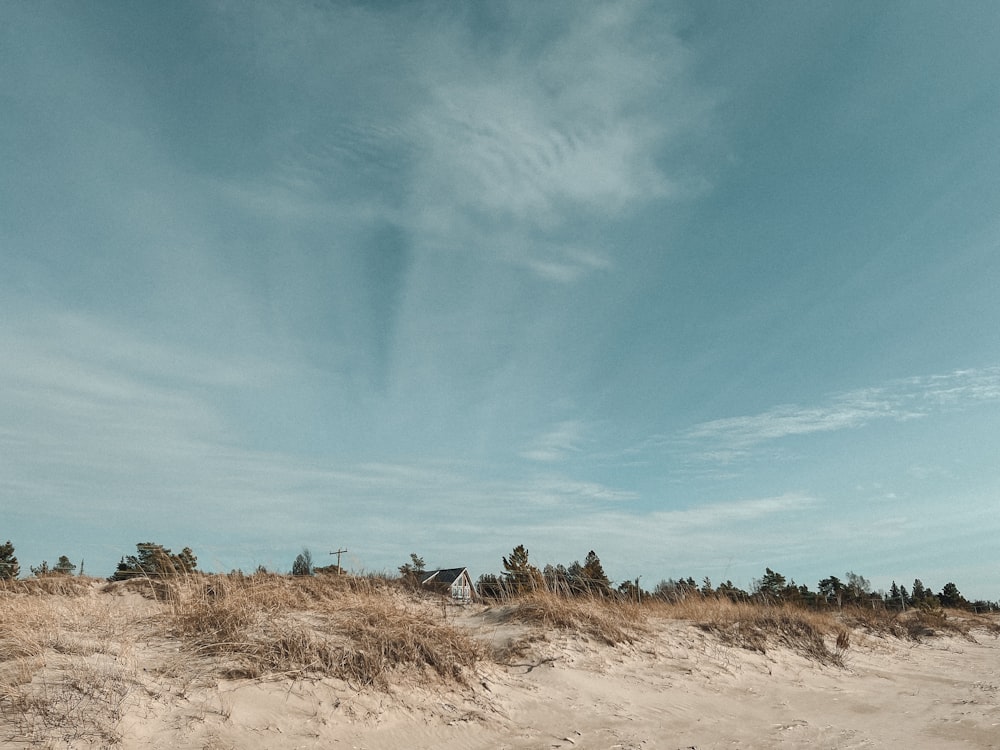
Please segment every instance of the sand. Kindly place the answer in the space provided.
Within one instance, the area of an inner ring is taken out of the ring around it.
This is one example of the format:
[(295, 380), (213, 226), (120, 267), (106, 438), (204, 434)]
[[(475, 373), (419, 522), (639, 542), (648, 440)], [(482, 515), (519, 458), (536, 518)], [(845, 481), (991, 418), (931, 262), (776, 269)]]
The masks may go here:
[[(401, 675), (388, 690), (362, 689), (337, 679), (279, 674), (257, 679), (223, 679), (210, 659), (197, 659), (147, 624), (157, 605), (134, 594), (113, 596), (94, 594), (92, 602), (132, 625), (121, 635), (127, 647), (88, 653), (67, 636), (62, 646), (34, 656), (32, 686), (44, 688), (49, 714), (40, 717), (16, 711), (8, 699), (0, 718), (0, 747), (236, 748), (250, 750), (306, 748), (396, 749), (411, 748), (603, 748), (607, 749), (756, 748), (1000, 748), (1000, 640), (984, 631), (913, 641), (854, 633), (842, 666), (824, 665), (783, 647), (768, 647), (765, 654), (725, 645), (714, 635), (684, 621), (658, 620), (634, 643), (612, 646), (577, 633), (499, 623), (495, 611), (477, 606), (450, 609), (443, 615), (496, 647), (519, 641), (528, 645), (504, 664), (485, 659), (469, 672), (467, 686), (424, 675)], [(84, 637), (87, 622), (65, 615), (77, 637)], [(66, 688), (65, 681), (87, 677), (86, 690)]]

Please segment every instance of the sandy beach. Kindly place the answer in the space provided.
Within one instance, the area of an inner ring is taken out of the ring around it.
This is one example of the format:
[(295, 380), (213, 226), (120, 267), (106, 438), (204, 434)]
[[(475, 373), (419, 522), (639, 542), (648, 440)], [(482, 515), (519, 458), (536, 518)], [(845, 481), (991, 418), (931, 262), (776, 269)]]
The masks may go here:
[[(80, 595), (5, 595), (0, 602), (6, 629), (0, 653), (0, 741), (4, 747), (95, 748), (365, 748), (372, 750), (415, 748), (596, 748), (636, 750), (698, 748), (1000, 748), (1000, 641), (992, 630), (974, 627), (966, 634), (943, 633), (915, 640), (851, 629), (849, 647), (836, 652), (839, 663), (825, 663), (778, 641), (756, 651), (736, 645), (694, 622), (650, 616), (628, 641), (612, 644), (592, 633), (511, 620), (505, 607), (474, 604), (462, 607), (418, 597), (404, 604), (469, 636), (482, 647), (482, 657), (452, 680), (425, 668), (399, 669), (384, 686), (365, 685), (304, 670), (271, 671), (252, 678), (232, 676), (225, 658), (198, 652), (162, 626), (168, 604), (141, 594), (137, 589), (93, 584)], [(8, 619), (16, 611), (32, 628), (15, 636)]]

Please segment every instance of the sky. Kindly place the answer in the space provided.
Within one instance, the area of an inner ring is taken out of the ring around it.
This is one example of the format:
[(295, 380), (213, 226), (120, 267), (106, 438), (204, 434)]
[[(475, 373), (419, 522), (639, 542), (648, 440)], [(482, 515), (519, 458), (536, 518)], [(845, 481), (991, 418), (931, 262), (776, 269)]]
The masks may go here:
[(12, 540), (23, 569), (65, 555), (103, 577), (141, 541), (193, 548), (204, 570), (288, 570), (303, 547), (322, 565), (340, 548), (346, 569), (391, 573), (417, 552), (430, 568), (467, 566), (473, 576), (501, 570), (501, 558), (522, 543), (537, 566), (581, 560), (594, 549), (614, 582), (690, 577), (751, 587), (768, 566), (803, 585), (852, 570), (881, 588), (919, 578), (936, 592), (950, 580), (969, 598), (1000, 599), (1000, 4), (986, 2), (369, 2), (127, 2), (3, 3), (0, 19), (0, 541)]

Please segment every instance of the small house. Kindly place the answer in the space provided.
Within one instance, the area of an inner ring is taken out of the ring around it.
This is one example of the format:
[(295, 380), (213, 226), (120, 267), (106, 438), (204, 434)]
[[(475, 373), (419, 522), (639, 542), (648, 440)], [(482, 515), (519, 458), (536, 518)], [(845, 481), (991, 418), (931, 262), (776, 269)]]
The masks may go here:
[(452, 568), (427, 571), (420, 574), (420, 582), (423, 586), (449, 593), (453, 601), (464, 603), (472, 602), (475, 595), (473, 583), (466, 568)]

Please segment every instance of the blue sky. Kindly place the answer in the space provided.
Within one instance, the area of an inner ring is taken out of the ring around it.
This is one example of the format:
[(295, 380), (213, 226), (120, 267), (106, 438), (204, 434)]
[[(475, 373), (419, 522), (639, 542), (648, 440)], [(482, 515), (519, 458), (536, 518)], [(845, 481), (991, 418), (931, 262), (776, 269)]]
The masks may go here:
[(432, 566), (468, 565), (475, 576), (500, 569), (500, 557), (523, 542), (537, 564), (577, 561), (594, 548), (614, 579), (692, 576), (747, 586), (769, 566), (806, 585), (852, 569), (881, 587), (918, 578), (936, 590), (951, 580), (969, 597), (1000, 598), (1000, 88), (1000, 6), (990, 3), (275, 3), (6, 3), (0, 11), (0, 461), (1, 540), (12, 539), (23, 567), (66, 554), (103, 576), (140, 540), (194, 548), (204, 569), (288, 568), (304, 545), (319, 559), (340, 546), (353, 570), (392, 571), (416, 551)]

